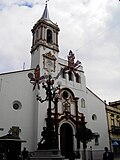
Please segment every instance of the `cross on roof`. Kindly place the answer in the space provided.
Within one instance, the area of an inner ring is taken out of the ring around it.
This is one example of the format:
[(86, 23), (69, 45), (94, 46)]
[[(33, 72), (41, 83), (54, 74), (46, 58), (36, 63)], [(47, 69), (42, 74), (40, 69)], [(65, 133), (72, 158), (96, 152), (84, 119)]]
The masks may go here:
[(47, 2), (50, 0), (46, 0), (46, 4), (47, 6)]

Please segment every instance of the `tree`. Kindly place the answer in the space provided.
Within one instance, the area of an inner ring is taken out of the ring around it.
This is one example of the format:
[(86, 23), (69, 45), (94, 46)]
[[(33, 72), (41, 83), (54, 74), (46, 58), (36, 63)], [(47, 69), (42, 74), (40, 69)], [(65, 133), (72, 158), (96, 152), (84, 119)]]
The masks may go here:
[(93, 138), (94, 140), (94, 135), (91, 130), (92, 129), (89, 129), (85, 126), (86, 122), (84, 122), (84, 118), (83, 120), (82, 118), (79, 126), (77, 130), (76, 137), (78, 140), (79, 141), (83, 143), (83, 148), (84, 160), (86, 160), (86, 153), (87, 143), (91, 141)]

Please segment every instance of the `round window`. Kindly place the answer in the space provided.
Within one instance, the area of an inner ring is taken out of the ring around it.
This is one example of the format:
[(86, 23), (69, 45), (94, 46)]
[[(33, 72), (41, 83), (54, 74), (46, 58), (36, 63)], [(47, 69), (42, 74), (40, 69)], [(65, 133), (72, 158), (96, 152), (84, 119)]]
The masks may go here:
[(92, 116), (92, 120), (97, 120), (97, 117), (94, 113)]
[(20, 110), (22, 106), (21, 102), (17, 101), (14, 101), (13, 104), (13, 109), (16, 110)]
[(69, 95), (67, 91), (64, 91), (62, 95), (62, 96), (64, 99), (68, 99)]

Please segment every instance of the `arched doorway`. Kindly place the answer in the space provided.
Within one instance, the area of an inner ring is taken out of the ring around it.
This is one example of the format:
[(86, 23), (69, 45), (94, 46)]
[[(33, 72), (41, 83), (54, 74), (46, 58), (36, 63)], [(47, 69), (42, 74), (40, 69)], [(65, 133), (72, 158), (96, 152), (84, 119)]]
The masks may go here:
[(71, 157), (73, 154), (73, 130), (71, 126), (69, 125), (71, 124), (65, 123), (60, 127), (60, 144), (61, 154), (67, 158)]

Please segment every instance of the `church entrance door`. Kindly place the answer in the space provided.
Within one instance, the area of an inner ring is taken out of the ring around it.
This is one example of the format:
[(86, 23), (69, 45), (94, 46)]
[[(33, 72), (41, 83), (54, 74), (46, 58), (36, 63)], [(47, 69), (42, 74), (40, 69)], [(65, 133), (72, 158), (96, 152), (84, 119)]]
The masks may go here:
[(64, 157), (65, 155), (65, 158), (70, 158), (73, 154), (73, 130), (70, 124), (66, 123), (64, 123), (60, 128), (60, 143), (61, 153)]

